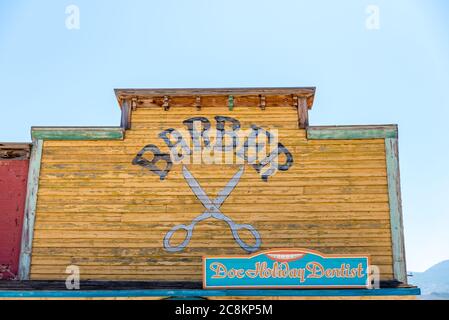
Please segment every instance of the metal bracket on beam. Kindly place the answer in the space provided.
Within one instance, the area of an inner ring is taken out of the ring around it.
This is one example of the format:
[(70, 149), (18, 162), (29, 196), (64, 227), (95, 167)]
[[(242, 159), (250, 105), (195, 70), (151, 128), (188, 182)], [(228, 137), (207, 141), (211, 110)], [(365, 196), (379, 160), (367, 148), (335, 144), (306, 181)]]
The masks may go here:
[(201, 96), (197, 96), (195, 102), (195, 106), (198, 111), (200, 111), (202, 108), (202, 103)]
[(235, 106), (234, 96), (229, 96), (228, 101), (228, 106), (230, 111), (233, 111)]
[(136, 98), (132, 98), (131, 106), (132, 110), (132, 111), (136, 111), (137, 109), (138, 103), (138, 99)]
[(163, 106), (164, 110), (164, 111), (168, 111), (170, 108), (170, 100), (169, 96), (164, 96)]
[(299, 104), (299, 100), (298, 96), (293, 95), (293, 107), (297, 109), (298, 109)]
[(259, 100), (260, 98), (259, 105), (259, 106), (261, 110), (265, 110), (266, 108), (266, 97), (263, 95), (259, 95)]

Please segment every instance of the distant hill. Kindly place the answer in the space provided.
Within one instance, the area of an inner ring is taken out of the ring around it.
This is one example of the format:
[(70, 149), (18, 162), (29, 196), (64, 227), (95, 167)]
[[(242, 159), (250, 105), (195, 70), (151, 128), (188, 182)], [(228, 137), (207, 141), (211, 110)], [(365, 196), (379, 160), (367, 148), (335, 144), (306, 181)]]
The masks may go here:
[(423, 299), (449, 299), (449, 260), (446, 260), (435, 265), (430, 268), (424, 272), (411, 272), (412, 277), (409, 277), (409, 283), (418, 286), (421, 290)]

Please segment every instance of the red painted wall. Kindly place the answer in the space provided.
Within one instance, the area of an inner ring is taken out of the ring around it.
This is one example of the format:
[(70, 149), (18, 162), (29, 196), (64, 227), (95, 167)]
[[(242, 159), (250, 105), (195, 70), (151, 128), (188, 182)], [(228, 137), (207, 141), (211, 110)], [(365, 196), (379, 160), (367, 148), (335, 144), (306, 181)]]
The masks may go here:
[(24, 210), (27, 188), (27, 181), (29, 160), (0, 160), (0, 280), (9, 280), (15, 278), (18, 273), (19, 258), (20, 252)]

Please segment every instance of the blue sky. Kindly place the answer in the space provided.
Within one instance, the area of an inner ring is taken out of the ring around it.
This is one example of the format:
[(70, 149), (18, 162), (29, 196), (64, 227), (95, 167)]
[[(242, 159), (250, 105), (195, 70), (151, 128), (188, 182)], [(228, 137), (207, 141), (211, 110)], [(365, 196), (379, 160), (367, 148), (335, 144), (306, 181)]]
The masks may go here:
[[(445, 202), (449, 196), (449, 134), (449, 2), (444, 0), (362, 0), (332, 1), (328, 0), (300, 1), (229, 0), (225, 1), (158, 1), (54, 0), (44, 1), (0, 0), (0, 93), (1, 141), (30, 141), (30, 126), (49, 125), (68, 126), (119, 125), (119, 111), (112, 88), (133, 87), (208, 87), (269, 86), (317, 86), (317, 97), (311, 115), (311, 125), (356, 124), (399, 124), (401, 172), (408, 270), (421, 271), (442, 260), (449, 259), (449, 211)], [(80, 8), (80, 30), (67, 30), (65, 8), (72, 3)], [(365, 26), (367, 5), (378, 5), (380, 30), (370, 30)]]

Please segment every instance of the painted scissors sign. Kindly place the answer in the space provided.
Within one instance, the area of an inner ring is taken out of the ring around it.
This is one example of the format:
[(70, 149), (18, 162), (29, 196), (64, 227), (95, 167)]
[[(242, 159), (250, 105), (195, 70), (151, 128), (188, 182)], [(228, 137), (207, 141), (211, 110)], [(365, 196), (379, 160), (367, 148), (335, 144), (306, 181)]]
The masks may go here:
[[(220, 208), (228, 197), (236, 187), (244, 171), (244, 167), (243, 165), (228, 183), (223, 190), (220, 191), (215, 199), (211, 200), (186, 166), (183, 166), (183, 175), (191, 189), (205, 208), (206, 210), (200, 215), (195, 218), (190, 225), (180, 225), (176, 226), (167, 233), (164, 239), (164, 248), (169, 252), (178, 252), (184, 250), (191, 240), (195, 226), (202, 221), (212, 218), (224, 221), (228, 224), (232, 232), (234, 238), (241, 248), (248, 252), (255, 252), (260, 248), (261, 242), (260, 234), (253, 226), (246, 224), (236, 224), (232, 219), (225, 215), (220, 210)], [(186, 231), (186, 238), (179, 246), (171, 246), (170, 241), (174, 234), (177, 230), (182, 230)], [(246, 229), (252, 234), (256, 241), (255, 245), (250, 245), (246, 243), (240, 238), (239, 233), (241, 229)]]
[[(214, 150), (234, 152), (236, 156), (245, 162), (256, 170), (265, 183), (278, 171), (287, 171), (293, 164), (293, 156), (283, 144), (273, 140), (273, 133), (252, 124), (248, 135), (239, 141), (240, 123), (237, 119), (221, 116), (216, 116), (217, 128)], [(244, 165), (241, 165), (238, 171), (218, 194), (214, 200), (209, 197), (189, 170), (183, 161), (183, 176), (190, 188), (206, 210), (191, 221), (189, 225), (180, 224), (174, 227), (164, 236), (163, 243), (165, 250), (169, 252), (179, 252), (185, 249), (192, 239), (194, 228), (198, 223), (211, 218), (223, 221), (229, 225), (234, 239), (241, 248), (250, 253), (257, 251), (261, 245), (261, 238), (259, 232), (250, 224), (238, 224), (222, 212), (220, 208), (238, 184), (244, 172)], [(148, 145), (138, 152), (132, 163), (148, 170), (153, 174), (158, 175), (161, 181), (166, 179), (174, 164), (193, 153), (187, 143), (187, 139), (176, 129), (167, 129), (159, 134), (169, 149), (171, 153), (163, 153), (156, 145)], [(210, 134), (211, 130), (211, 123), (207, 118), (195, 117), (182, 122), (187, 126), (195, 150), (202, 147), (211, 148)], [(257, 156), (268, 144), (257, 142), (259, 136), (265, 136), (269, 142), (273, 143), (274, 147), (268, 155), (264, 153), (259, 160)], [(176, 231), (186, 231), (186, 236), (182, 243), (176, 246), (170, 243)], [(249, 231), (254, 238), (255, 244), (251, 245), (242, 240), (238, 233), (243, 230)], [(224, 141), (225, 136), (232, 138), (232, 144), (226, 146)], [(195, 124), (202, 124), (199, 132), (195, 131)], [(226, 124), (231, 125), (232, 130), (225, 130)], [(285, 159), (282, 163), (278, 163), (281, 156)], [(250, 150), (254, 151), (256, 155), (250, 154)]]

